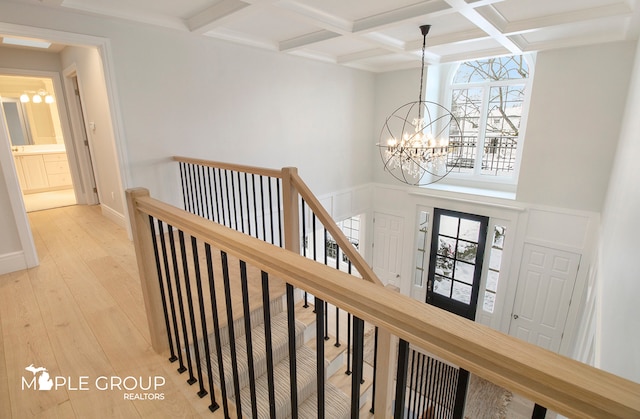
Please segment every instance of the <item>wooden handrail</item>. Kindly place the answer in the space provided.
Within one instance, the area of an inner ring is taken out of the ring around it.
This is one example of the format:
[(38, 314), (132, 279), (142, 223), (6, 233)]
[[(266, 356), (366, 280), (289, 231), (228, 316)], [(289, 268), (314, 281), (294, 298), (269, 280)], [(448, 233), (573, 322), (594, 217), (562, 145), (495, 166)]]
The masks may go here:
[[(320, 222), (331, 235), (341, 249), (351, 262), (363, 279), (376, 284), (383, 284), (362, 256), (349, 241), (330, 215), (298, 174), (296, 169), (288, 167), (278, 170), (220, 162), (177, 156), (173, 156), (174, 161), (222, 169), (268, 176), (283, 179), (285, 194), (289, 193), (290, 184), (304, 200), (315, 214)], [(289, 220), (285, 220), (285, 235), (289, 238), (285, 242), (289, 250), (295, 251), (300, 245), (293, 238), (295, 234), (300, 234), (297, 228), (298, 218), (289, 206), (287, 214), (291, 216)], [(283, 196), (284, 206), (298, 204)]]
[(349, 241), (330, 215), (299, 175), (296, 172), (291, 175), (293, 184), (309, 207), (314, 213), (336, 242), (341, 250), (345, 253), (353, 265), (364, 279), (375, 284), (382, 285), (381, 281), (377, 276), (372, 269)]
[(129, 190), (127, 194), (132, 219), (144, 222), (139, 213), (151, 215), (242, 260), (351, 313), (366, 321), (382, 328), (407, 341), (496, 384), (516, 392), (546, 407), (569, 417), (592, 418), (616, 417), (625, 418), (640, 417), (640, 385), (527, 343), (489, 328), (365, 281), (355, 280), (352, 276), (288, 251), (235, 231), (151, 198), (139, 190)]
[(243, 165), (221, 162), (178, 156), (173, 156), (174, 161), (216, 168), (253, 174), (278, 178), (282, 178), (282, 172), (279, 170)]

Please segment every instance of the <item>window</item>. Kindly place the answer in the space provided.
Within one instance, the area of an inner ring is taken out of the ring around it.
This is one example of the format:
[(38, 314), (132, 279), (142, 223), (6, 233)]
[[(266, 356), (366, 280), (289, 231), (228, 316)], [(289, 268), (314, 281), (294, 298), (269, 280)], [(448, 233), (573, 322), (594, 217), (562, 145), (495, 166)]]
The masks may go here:
[(460, 131), (455, 127), (450, 133), (450, 142), (460, 146), (460, 154), (452, 157), (453, 172), (470, 175), (499, 178), (512, 178), (517, 173), (518, 153), (521, 142), (521, 128), (525, 114), (524, 106), (529, 84), (529, 66), (523, 56), (507, 56), (464, 62), (460, 64), (454, 75), (451, 87), (451, 111), (459, 119)]
[(493, 313), (494, 311), (496, 295), (498, 287), (498, 283), (504, 245), (504, 241), (506, 230), (505, 226), (495, 225), (489, 261), (489, 268), (487, 274), (486, 288), (484, 293), (483, 310), (489, 313)]
[[(356, 250), (359, 250), (360, 228), (360, 216), (357, 215), (350, 218), (340, 221), (336, 223)], [(338, 256), (338, 246), (335, 240), (329, 235), (326, 236), (325, 249), (327, 257), (335, 260)], [(348, 263), (348, 257), (340, 250), (342, 257), (342, 262)], [(305, 242), (306, 244), (306, 237)]]
[(427, 259), (426, 253), (428, 224), (429, 220), (429, 214), (423, 210), (419, 212), (418, 228), (417, 239), (416, 264), (414, 276), (414, 285), (418, 287), (422, 287), (424, 282), (425, 274), (424, 276)]

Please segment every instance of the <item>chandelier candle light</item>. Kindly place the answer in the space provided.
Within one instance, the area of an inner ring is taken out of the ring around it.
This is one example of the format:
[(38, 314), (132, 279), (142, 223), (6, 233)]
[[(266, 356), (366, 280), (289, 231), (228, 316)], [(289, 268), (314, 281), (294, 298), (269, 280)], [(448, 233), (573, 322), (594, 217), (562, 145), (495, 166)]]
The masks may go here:
[(460, 127), (457, 120), (451, 112), (443, 106), (436, 103), (423, 100), (423, 90), (425, 59), (426, 37), (431, 25), (424, 25), (420, 27), (423, 37), (421, 77), (418, 101), (408, 103), (395, 110), (386, 120), (380, 135), (380, 141), (377, 145), (384, 165), (384, 169), (397, 179), (409, 185), (421, 186), (436, 182), (442, 179), (455, 167), (460, 156), (457, 144), (450, 143), (448, 136), (451, 132), (460, 133)]

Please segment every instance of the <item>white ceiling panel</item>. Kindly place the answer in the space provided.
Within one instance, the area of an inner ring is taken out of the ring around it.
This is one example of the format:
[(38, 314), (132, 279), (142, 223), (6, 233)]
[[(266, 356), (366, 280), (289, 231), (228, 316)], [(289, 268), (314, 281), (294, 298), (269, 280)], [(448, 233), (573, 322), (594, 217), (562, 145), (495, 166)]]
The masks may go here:
[(53, 7), (78, 9), (90, 13), (148, 23), (192, 32), (224, 40), (375, 72), (420, 66), (420, 50), (422, 43), (419, 25), (432, 24), (427, 40), (427, 63), (458, 61), (501, 54), (513, 54), (625, 39), (636, 40), (640, 35), (638, 1), (624, 0), (307, 0), (19, 0), (25, 2)]
[(516, 1), (505, 1), (491, 5), (510, 22), (542, 17), (559, 15), (594, 9), (596, 11), (604, 6), (617, 8), (621, 5), (625, 5), (629, 2), (618, 0), (521, 0)]

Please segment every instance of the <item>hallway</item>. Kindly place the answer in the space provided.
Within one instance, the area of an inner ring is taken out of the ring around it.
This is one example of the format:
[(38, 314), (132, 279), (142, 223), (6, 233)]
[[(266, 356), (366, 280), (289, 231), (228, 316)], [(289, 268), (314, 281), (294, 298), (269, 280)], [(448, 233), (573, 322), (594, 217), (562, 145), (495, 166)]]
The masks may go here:
[[(150, 345), (142, 296), (137, 277), (137, 269), (133, 247), (124, 230), (101, 215), (99, 206), (72, 206), (30, 213), (29, 217), (41, 264), (36, 268), (0, 276), (0, 418), (54, 417), (64, 418), (159, 417), (217, 417), (184, 381), (184, 377), (176, 373), (174, 366), (153, 351)], [(36, 386), (22, 389), (22, 377), (31, 381), (33, 376), (23, 368), (31, 365), (45, 367), (56, 383), (66, 377), (66, 383), (50, 391), (34, 392)], [(125, 393), (152, 393), (163, 393), (164, 400), (125, 400)], [(131, 390), (109, 388), (112, 377), (134, 383), (134, 378), (139, 381), (139, 389)], [(163, 377), (166, 383), (155, 391), (139, 390), (155, 377)], [(98, 377), (109, 378), (97, 382)], [(88, 377), (83, 385), (82, 376)]]

